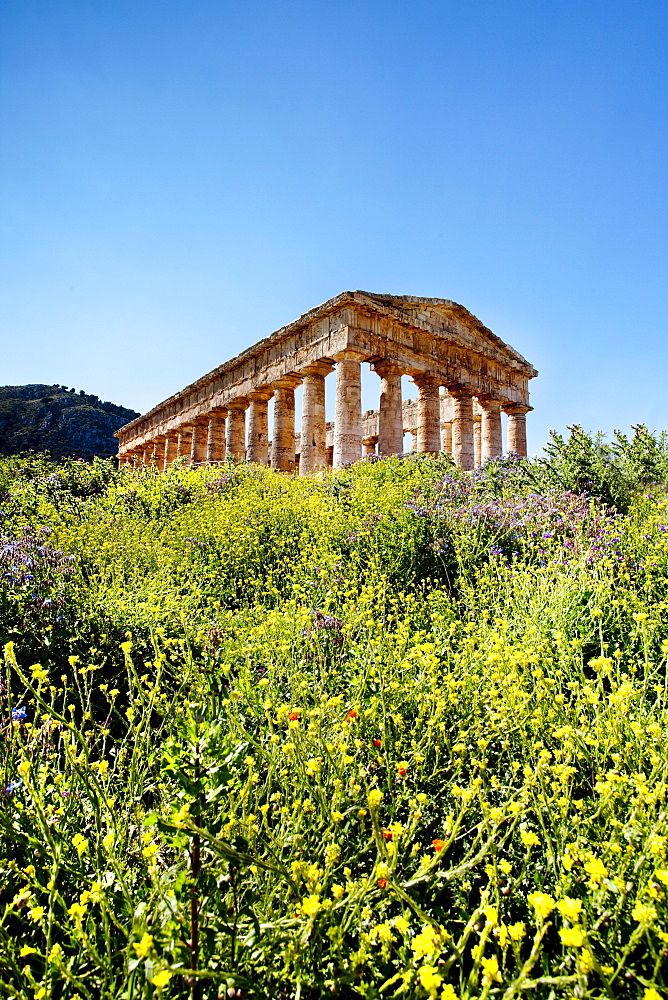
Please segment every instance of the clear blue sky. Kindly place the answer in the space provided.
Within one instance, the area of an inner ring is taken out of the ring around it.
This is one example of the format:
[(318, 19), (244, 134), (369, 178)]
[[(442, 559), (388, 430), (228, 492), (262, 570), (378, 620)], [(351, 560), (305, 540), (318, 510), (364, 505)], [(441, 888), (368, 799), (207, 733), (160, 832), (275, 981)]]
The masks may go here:
[[(345, 289), (445, 297), (462, 303), (541, 370), (531, 389), (530, 449), (539, 450), (550, 428), (576, 422), (607, 431), (642, 420), (654, 428), (668, 428), (667, 232), (668, 4), (661, 0), (204, 0), (0, 0), (0, 383), (59, 382), (143, 411), (301, 313)], [(364, 406), (376, 405), (377, 379), (366, 376)]]

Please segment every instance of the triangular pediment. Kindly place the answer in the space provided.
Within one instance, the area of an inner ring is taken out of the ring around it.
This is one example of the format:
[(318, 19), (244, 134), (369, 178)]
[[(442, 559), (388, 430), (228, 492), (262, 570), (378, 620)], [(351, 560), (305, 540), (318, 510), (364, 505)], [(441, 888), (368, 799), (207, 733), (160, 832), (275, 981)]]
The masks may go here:
[(480, 353), (493, 355), (496, 359), (505, 360), (510, 366), (524, 368), (529, 378), (538, 373), (522, 355), (496, 335), (466, 308), (452, 300), (411, 296), (401, 296), (357, 291), (351, 294), (356, 298), (363, 297), (371, 304), (400, 314), (410, 321), (430, 326), (437, 334), (466, 348)]

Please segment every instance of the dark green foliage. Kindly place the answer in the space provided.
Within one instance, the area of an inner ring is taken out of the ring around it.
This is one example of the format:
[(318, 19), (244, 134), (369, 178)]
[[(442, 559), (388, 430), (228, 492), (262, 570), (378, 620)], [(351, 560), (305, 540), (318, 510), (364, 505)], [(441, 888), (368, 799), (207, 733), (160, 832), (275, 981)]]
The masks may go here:
[(668, 435), (664, 432), (654, 436), (645, 425), (633, 426), (634, 435), (630, 437), (616, 430), (612, 441), (607, 442), (602, 434), (588, 435), (578, 424), (569, 428), (570, 436), (566, 438), (552, 431), (551, 440), (545, 448), (546, 458), (538, 461), (542, 481), (579, 493), (584, 492), (621, 511), (627, 511), (633, 497), (641, 490), (666, 482), (668, 475)]

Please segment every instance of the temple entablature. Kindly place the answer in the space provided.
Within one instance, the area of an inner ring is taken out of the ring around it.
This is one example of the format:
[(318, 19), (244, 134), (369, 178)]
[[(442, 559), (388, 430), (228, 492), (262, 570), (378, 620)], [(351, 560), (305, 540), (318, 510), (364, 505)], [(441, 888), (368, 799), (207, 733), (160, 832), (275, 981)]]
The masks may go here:
[[(428, 453), (449, 452), (461, 468), (469, 468), (502, 453), (501, 410), (508, 414), (507, 451), (526, 455), (525, 415), (530, 409), (528, 383), (538, 373), (524, 358), (497, 337), (462, 306), (448, 300), (382, 295), (358, 291), (342, 293), (261, 341), (117, 431), (120, 463), (137, 462), (164, 468), (177, 457), (194, 464), (218, 463), (227, 456), (290, 471), (296, 466), (304, 473), (331, 465), (341, 467), (370, 454), (402, 454), (404, 433), (413, 434), (413, 450)], [(367, 362), (379, 378), (379, 409), (361, 412), (361, 364)], [(334, 421), (327, 424), (325, 410), (325, 378), (335, 372), (336, 386)], [(401, 376), (409, 376), (416, 386), (417, 398), (402, 400)], [(294, 389), (302, 385), (302, 411), (299, 431), (295, 427)]]

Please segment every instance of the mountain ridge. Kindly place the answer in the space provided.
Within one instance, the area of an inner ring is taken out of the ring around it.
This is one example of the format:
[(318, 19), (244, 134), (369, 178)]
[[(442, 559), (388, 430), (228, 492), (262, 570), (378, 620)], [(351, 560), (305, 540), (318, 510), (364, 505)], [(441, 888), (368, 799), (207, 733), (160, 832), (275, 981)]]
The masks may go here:
[(27, 451), (49, 452), (53, 457), (72, 457), (90, 460), (95, 456), (111, 457), (116, 455), (118, 442), (113, 435), (118, 428), (141, 414), (133, 410), (107, 401), (102, 401), (98, 396), (57, 384), (48, 385), (36, 383), (19, 386), (0, 386), (0, 454), (15, 454)]

